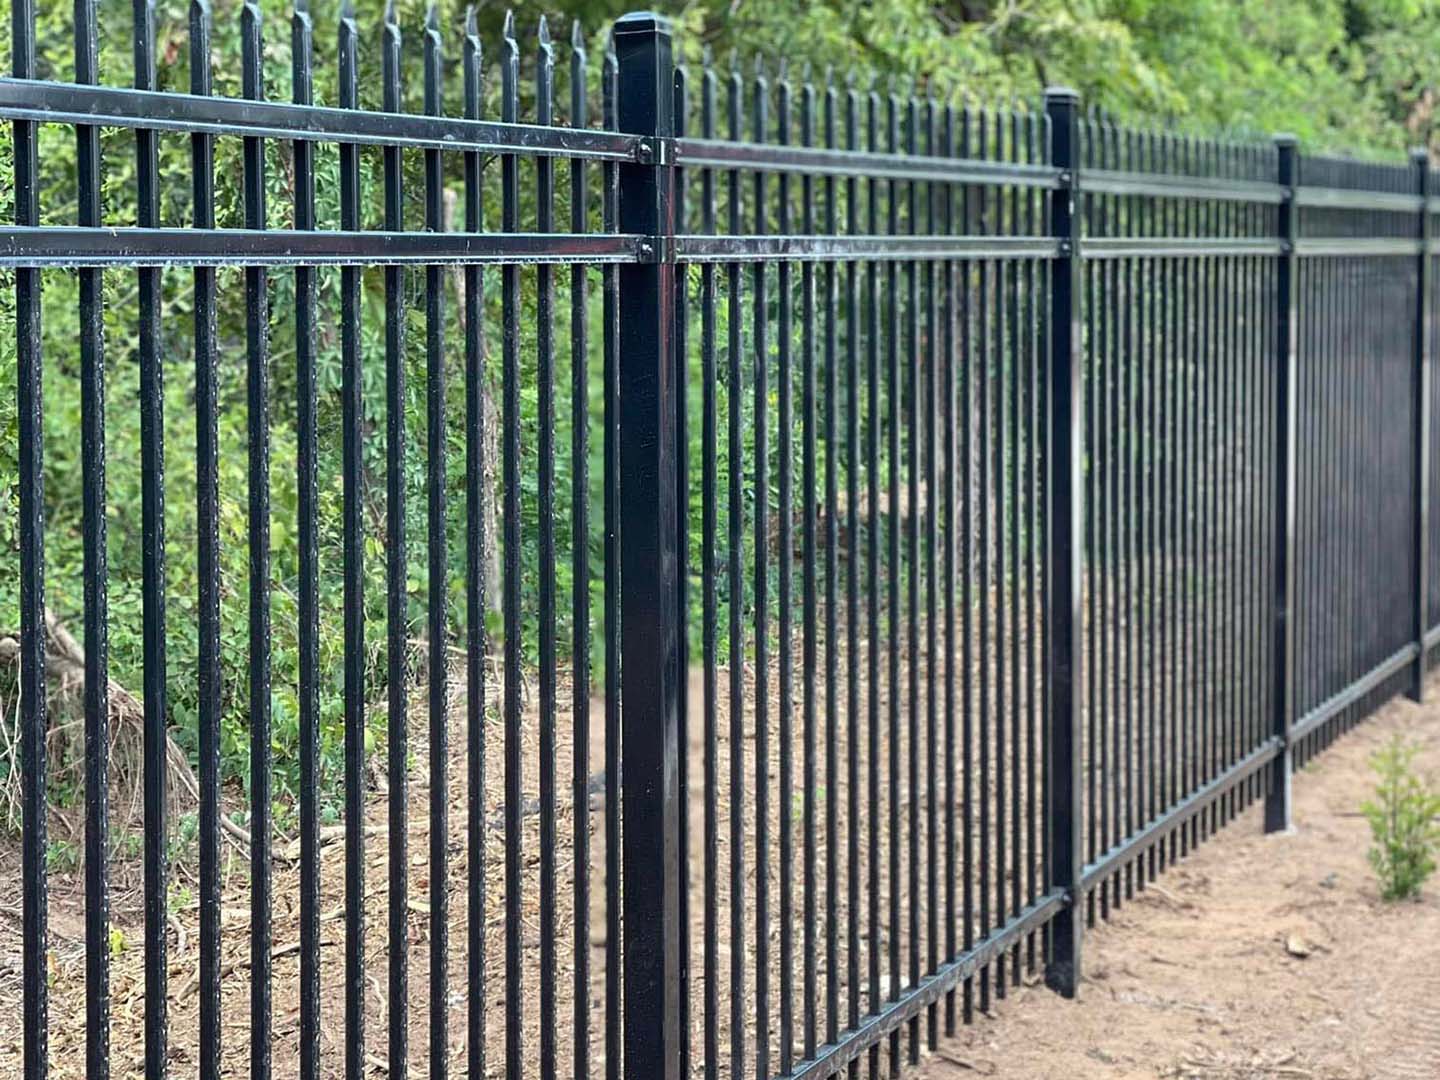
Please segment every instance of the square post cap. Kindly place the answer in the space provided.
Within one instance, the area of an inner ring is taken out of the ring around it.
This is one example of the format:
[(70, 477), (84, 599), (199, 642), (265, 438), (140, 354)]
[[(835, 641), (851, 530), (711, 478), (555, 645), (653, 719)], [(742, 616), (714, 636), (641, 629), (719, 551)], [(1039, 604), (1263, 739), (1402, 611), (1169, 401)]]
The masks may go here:
[(649, 34), (671, 37), (671, 20), (655, 12), (641, 11), (627, 13), (618, 18), (613, 25), (612, 32), (615, 36)]

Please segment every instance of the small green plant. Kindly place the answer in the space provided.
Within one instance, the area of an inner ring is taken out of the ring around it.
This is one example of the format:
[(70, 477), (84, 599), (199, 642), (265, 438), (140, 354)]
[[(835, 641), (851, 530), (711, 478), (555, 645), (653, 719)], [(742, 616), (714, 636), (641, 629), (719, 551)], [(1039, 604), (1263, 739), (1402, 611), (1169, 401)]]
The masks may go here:
[(79, 845), (69, 840), (57, 839), (49, 842), (46, 853), (46, 868), (51, 873), (72, 873), (81, 865), (82, 850)]
[(1382, 898), (1390, 902), (1415, 896), (1436, 867), (1435, 854), (1440, 842), (1440, 795), (1416, 770), (1415, 763), (1420, 747), (1397, 736), (1372, 757), (1372, 766), (1379, 777), (1375, 798), (1362, 804), (1362, 811), (1370, 823), (1374, 842), (1369, 852), (1369, 860), (1379, 879)]

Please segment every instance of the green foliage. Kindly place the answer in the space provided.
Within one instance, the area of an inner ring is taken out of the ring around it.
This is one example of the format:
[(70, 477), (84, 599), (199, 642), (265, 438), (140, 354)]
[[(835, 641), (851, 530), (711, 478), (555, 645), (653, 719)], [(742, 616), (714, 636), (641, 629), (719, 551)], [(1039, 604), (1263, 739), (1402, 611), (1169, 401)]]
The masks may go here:
[(1362, 804), (1362, 811), (1370, 824), (1374, 841), (1369, 853), (1369, 860), (1380, 882), (1382, 898), (1388, 901), (1402, 900), (1417, 895), (1423, 884), (1434, 871), (1436, 850), (1440, 842), (1440, 793), (1415, 771), (1415, 761), (1420, 748), (1397, 735), (1372, 757), (1372, 765), (1379, 778), (1374, 800)]

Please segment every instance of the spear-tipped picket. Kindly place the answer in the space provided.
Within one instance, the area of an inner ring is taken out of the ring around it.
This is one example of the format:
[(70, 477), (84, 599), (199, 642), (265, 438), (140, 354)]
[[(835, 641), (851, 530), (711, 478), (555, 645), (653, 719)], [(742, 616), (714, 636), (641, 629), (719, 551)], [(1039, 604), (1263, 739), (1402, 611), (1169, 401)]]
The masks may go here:
[[(503, 689), (505, 817), (505, 991), (506, 1069), (508, 1075), (518, 1075), (523, 1066), (522, 1011), (523, 992), (522, 829), (521, 723), (524, 691), (520, 634), (521, 598), (520, 563), (521, 550), (520, 513), (519, 286), (518, 268), (507, 264), (502, 270), (502, 383), (503, 559), (504, 684)], [(507, 123), (518, 122), (519, 46), (515, 36), (514, 12), (506, 11), (502, 32), (501, 71), (501, 120)], [(502, 229), (506, 232), (518, 231), (518, 161), (514, 153), (501, 155)]]
[[(366, 760), (364, 601), (364, 510), (362, 438), (363, 415), (360, 328), (360, 269), (349, 263), (341, 268), (341, 297), (343, 542), (344, 664), (345, 944), (345, 1063), (345, 1080), (362, 1080), (365, 1074), (365, 835)], [(342, 0), (338, 21), (338, 104), (345, 109), (358, 108), (358, 61), (359, 39), (353, 0)], [(358, 231), (360, 195), (359, 147), (344, 142), (339, 146), (340, 180), (340, 228), (346, 231)]]
[[(572, 20), (570, 41), (572, 60), (572, 72), (578, 77), (583, 79), (587, 59), (586, 40), (583, 25), (579, 19)], [(577, 124), (573, 126), (582, 126)]]
[[(84, 677), (85, 805), (84, 843), (86, 991), (86, 1068), (88, 1080), (105, 1080), (109, 1073), (111, 997), (110, 986), (109, 791), (109, 717), (107, 543), (105, 424), (106, 380), (102, 271), (95, 267), (79, 271), (83, 499), (81, 517), (83, 539), (85, 672)], [(77, 224), (93, 228), (102, 224), (100, 128), (87, 125), (76, 127)], [(75, 82), (89, 85), (99, 82), (98, 0), (77, 0), (74, 13)]]
[[(271, 727), (269, 502), (268, 297), (266, 269), (255, 267), (246, 270), (249, 439), (250, 658), (251, 766), (251, 828), (255, 841), (251, 854), (251, 1075), (266, 1080), (270, 1074), (272, 956), (271, 951), (272, 876), (271, 871)], [(243, 96), (257, 100), (264, 97), (262, 15), (258, 4), (247, 1), (241, 12)], [(244, 139), (243, 203), (246, 228), (258, 230), (266, 227), (264, 142), (256, 136)]]
[[(392, 1080), (405, 1080), (408, 1069), (408, 935), (407, 916), (409, 868), (408, 843), (408, 701), (405, 657), (408, 646), (407, 557), (405, 482), (407, 444), (405, 418), (407, 403), (405, 351), (405, 270), (393, 265), (384, 267), (386, 306), (385, 331), (386, 401), (386, 540), (388, 731), (387, 769), (389, 786), (388, 825), (388, 1056)], [(386, 0), (382, 31), (382, 109), (393, 114), (402, 111), (401, 80), (402, 36), (394, 0)], [(403, 230), (403, 158), (399, 147), (387, 146), (382, 152), (384, 183), (384, 228), (391, 233)]]
[[(557, 707), (556, 636), (555, 470), (554, 465), (553, 267), (544, 264), (536, 268), (536, 366), (538, 435), (539, 579), (539, 697), (540, 719), (539, 774), (540, 857), (539, 890), (539, 1062), (541, 1077), (554, 1077), (556, 1060), (557, 966), (555, 732)], [(554, 122), (554, 79), (555, 53), (547, 18), (541, 15), (536, 32), (535, 123), (548, 127)], [(545, 155), (536, 160), (536, 228), (541, 234), (553, 231), (554, 159)]]
[[(618, 528), (621, 513), (618, 477), (619, 449), (618, 270), (609, 264), (602, 270), (604, 438), (604, 586), (605, 750), (606, 922), (605, 1047), (607, 1080), (619, 1080), (622, 1051), (621, 985), (620, 797), (619, 774), (620, 760), (619, 669), (620, 657)], [(607, 35), (602, 67), (602, 127), (609, 132), (618, 129), (618, 61), (613, 30)], [(610, 161), (602, 165), (602, 228), (606, 233), (618, 231), (618, 168)]]
[[(467, 1076), (486, 1076), (486, 976), (485, 953), (487, 848), (485, 819), (486, 795), (486, 710), (487, 602), (486, 559), (492, 538), (488, 535), (484, 470), (485, 424), (485, 370), (482, 334), (484, 306), (480, 266), (464, 267), (463, 325), (465, 334), (466, 648), (467, 815), (467, 906), (466, 921)], [(462, 52), (464, 115), (468, 120), (480, 120), (482, 103), (482, 50), (476, 10), (472, 4), (466, 11)], [(476, 234), (482, 230), (481, 159), (477, 151), (463, 154), (465, 231)]]
[[(449, 782), (448, 657), (447, 653), (449, 568), (447, 545), (445, 322), (445, 274), (441, 265), (426, 266), (425, 296), (426, 310), (427, 472), (429, 623), (429, 702), (430, 748), (429, 761), (430, 824), (429, 879), (430, 901), (429, 998), (435, 1002), (448, 1001), (448, 902)], [(438, 116), (443, 112), (443, 46), (438, 9), (434, 2), (427, 8), (424, 36), (424, 108), (427, 115)], [(425, 230), (434, 233), (445, 231), (442, 151), (431, 146), (424, 153), (425, 197)], [(430, 1009), (429, 1077), (444, 1080), (448, 1075), (448, 1008)]]
[[(319, 737), (319, 624), (317, 388), (315, 357), (316, 283), (314, 267), (299, 267), (295, 270), (298, 520), (300, 542), (298, 611), (299, 635), (300, 847), (300, 1080), (317, 1080), (319, 1074), (320, 996)], [(312, 24), (306, 0), (296, 0), (291, 14), (292, 100), (297, 106), (312, 104)], [(312, 230), (315, 226), (313, 143), (301, 139), (294, 144), (294, 221), (296, 230)]]
[[(589, 1076), (590, 1002), (590, 823), (588, 813), (581, 812), (588, 804), (590, 721), (590, 589), (578, 586), (572, 591), (573, 671), (572, 716), (573, 736), (572, 803), (576, 810), (573, 821), (573, 1003), (574, 1075)], [(572, 433), (572, 582), (588, 582), (591, 577), (589, 553), (589, 450), (587, 417), (589, 410), (589, 334), (587, 268), (576, 263), (570, 270), (571, 313)], [(572, 20), (570, 42), (570, 127), (583, 131), (588, 125), (586, 37), (580, 19)], [(589, 183), (585, 160), (577, 158), (570, 162), (571, 231), (578, 234), (588, 231)]]

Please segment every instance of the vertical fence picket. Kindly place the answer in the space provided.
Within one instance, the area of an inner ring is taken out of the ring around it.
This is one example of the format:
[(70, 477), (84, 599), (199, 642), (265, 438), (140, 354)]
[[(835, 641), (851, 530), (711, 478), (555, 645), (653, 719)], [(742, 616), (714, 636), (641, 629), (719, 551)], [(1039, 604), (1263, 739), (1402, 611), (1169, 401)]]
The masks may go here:
[[(85, 781), (86, 1041), (86, 1080), (102, 1080), (109, 1075), (110, 984), (109, 931), (109, 749), (108, 590), (105, 428), (106, 394), (103, 310), (103, 273), (96, 267), (80, 271), (80, 351), (81, 355), (83, 507), (82, 511), (85, 649), (84, 717), (86, 777)], [(81, 227), (101, 225), (100, 132), (94, 125), (76, 126), (78, 195), (77, 222)], [(99, 81), (98, 11), (95, 0), (81, 0), (75, 6), (75, 82), (91, 85)]]
[[(590, 647), (589, 470), (588, 413), (589, 409), (587, 281), (589, 269), (577, 263), (570, 271), (571, 310), (572, 534), (572, 664), (573, 756), (572, 801), (574, 817), (573, 888), (573, 989), (574, 1075), (589, 1076), (590, 917), (589, 856), (590, 817), (589, 768), (591, 651)], [(584, 31), (578, 19), (572, 23), (570, 85), (570, 124), (581, 131), (588, 127), (587, 62)], [(585, 160), (579, 157), (570, 163), (571, 230), (578, 235), (589, 231), (590, 193)]]
[[(520, 267), (507, 263), (502, 269), (502, 399), (503, 578), (504, 670), (503, 674), (505, 905), (505, 1074), (508, 1080), (519, 1080), (523, 1073), (522, 988), (523, 973), (521, 944), (522, 892), (520, 736), (523, 686), (521, 629), (521, 516), (520, 359)], [(519, 53), (512, 12), (507, 12), (504, 22), (501, 61), (501, 121), (518, 123)], [(502, 230), (508, 234), (519, 230), (519, 159), (512, 153), (501, 157)], [(613, 768), (616, 762), (607, 760), (607, 768)]]
[[(197, 662), (200, 808), (199, 813), (199, 1043), (201, 1080), (219, 1080), (221, 1068), (221, 938), (220, 801), (222, 681), (219, 668), (221, 647), (219, 502), (218, 359), (216, 314), (217, 290), (214, 268), (198, 267), (193, 272), (196, 429), (196, 527), (199, 594)], [(194, 225), (198, 230), (214, 228), (214, 141), (211, 135), (197, 133), (190, 138)], [(210, 53), (212, 18), (208, 0), (192, 0), (190, 7), (190, 89), (193, 94), (209, 97), (213, 87)]]
[[(161, 329), (162, 280), (159, 268), (139, 270), (139, 330), (142, 493), (144, 662), (143, 667), (144, 751), (145, 1037), (145, 1076), (158, 1080), (167, 1068), (167, 948), (168, 880), (166, 620), (165, 585), (164, 404)], [(157, 133), (143, 128), (136, 131), (137, 223), (141, 229), (160, 226)], [(134, 0), (135, 88), (152, 91), (157, 86), (153, 0)], [(259, 34), (258, 17), (248, 18), (252, 8), (247, 4), (247, 45)], [(258, 97), (257, 83), (248, 84)]]
[[(388, 784), (388, 898), (387, 927), (388, 1057), (393, 1078), (404, 1080), (408, 1072), (408, 747), (407, 662), (408, 632), (405, 456), (406, 364), (405, 360), (406, 276), (403, 267), (388, 264), (384, 270), (385, 309), (386, 481), (386, 575)], [(385, 7), (381, 45), (382, 105), (387, 112), (401, 112), (401, 33), (394, 0)], [(403, 229), (403, 157), (400, 148), (387, 146), (384, 152), (384, 225), (389, 232)]]
[[(344, 653), (343, 698), (344, 721), (345, 919), (345, 1080), (361, 1080), (366, 1069), (365, 1000), (365, 767), (366, 749), (364, 599), (363, 375), (361, 349), (361, 271), (351, 264), (341, 268), (342, 470)], [(343, 109), (358, 109), (358, 61), (359, 39), (352, 0), (343, 0), (338, 25), (338, 104)], [(360, 219), (360, 149), (351, 143), (339, 147), (340, 228), (357, 231)]]
[[(488, 714), (486, 668), (487, 654), (487, 560), (493, 539), (487, 527), (488, 502), (485, 490), (485, 449), (488, 444), (486, 408), (487, 369), (483, 333), (484, 302), (482, 268), (472, 265), (464, 268), (463, 322), (465, 337), (465, 401), (466, 607), (467, 885), (466, 926), (467, 1076), (486, 1076), (486, 1017), (487, 821), (486, 723)], [(467, 7), (462, 55), (464, 114), (467, 119), (480, 120), (483, 89), (482, 51), (474, 5)], [(465, 231), (472, 233), (483, 232), (482, 165), (480, 154), (468, 151), (463, 157)]]
[[(556, 1066), (556, 889), (555, 812), (556, 627), (554, 389), (554, 273), (550, 265), (537, 266), (535, 318), (538, 448), (539, 638), (538, 648), (540, 872), (539, 905), (539, 1064), (542, 1080), (553, 1080)], [(537, 36), (535, 97), (536, 123), (548, 126), (554, 122), (554, 51), (546, 21), (542, 15)], [(554, 173), (552, 160), (545, 156), (536, 161), (536, 231), (545, 234), (553, 230)]]
[[(300, 991), (299, 1074), (302, 1080), (318, 1080), (320, 1065), (320, 874), (319, 815), (320, 786), (319, 659), (318, 444), (317, 426), (316, 313), (317, 269), (303, 265), (295, 270), (295, 293), (297, 454), (299, 561), (299, 730), (300, 752)], [(312, 26), (306, 0), (297, 0), (292, 19), (292, 92), (296, 105), (312, 104)], [(314, 146), (298, 139), (292, 149), (294, 168), (294, 225), (297, 230), (312, 230), (316, 227)]]
[[(47, 848), (47, 750), (43, 422), (41, 311), (41, 275), (38, 268), (20, 267), (15, 274), (16, 361), (17, 375), (20, 603), (20, 642), (19, 731), (22, 778), (22, 930), (23, 1064), (25, 1080), (43, 1080), (48, 1075), (47, 890), (45, 859)], [(12, 122), (15, 225), (27, 228), (39, 225), (39, 166), (36, 122), (18, 118)], [(20, 80), (36, 77), (35, 0), (12, 0), (12, 74)]]

